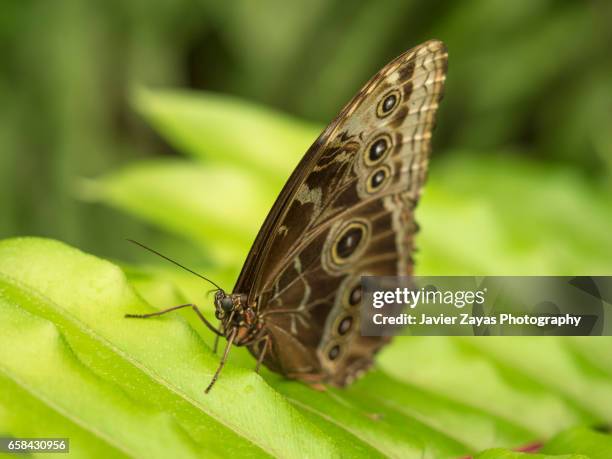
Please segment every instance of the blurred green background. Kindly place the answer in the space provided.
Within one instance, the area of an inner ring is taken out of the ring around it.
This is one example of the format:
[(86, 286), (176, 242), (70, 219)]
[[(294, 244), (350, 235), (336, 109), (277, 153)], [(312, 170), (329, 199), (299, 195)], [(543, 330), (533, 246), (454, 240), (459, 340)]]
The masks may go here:
[[(439, 114), (430, 179), (418, 217), (422, 225), (421, 273), (612, 273), (612, 243), (609, 238), (612, 152), (612, 28), (612, 5), (608, 1), (474, 0), (460, 2), (387, 0), (378, 2), (316, 0), (287, 2), (279, 0), (227, 2), (188, 0), (146, 2), (137, 0), (95, 2), (90, 0), (2, 2), (0, 18), (0, 41), (3, 52), (0, 80), (0, 209), (0, 236), (35, 235), (60, 239), (97, 255), (131, 261), (151, 259), (125, 243), (123, 237), (137, 238), (193, 263), (233, 266), (225, 278), (230, 282), (281, 184), (314, 138), (370, 76), (397, 54), (431, 37), (447, 42), (450, 60), (446, 94)], [(174, 179), (151, 164), (158, 160), (203, 166), (208, 177), (176, 175)], [(241, 173), (254, 175), (252, 186), (264, 190), (231, 198), (218, 193)], [(211, 238), (224, 235), (222, 222), (234, 205), (250, 221), (229, 223), (226, 246), (239, 245), (235, 255), (217, 257), (224, 245)], [(232, 99), (159, 91), (166, 88), (210, 91), (239, 98), (283, 112), (289, 117)], [(216, 161), (229, 176), (215, 187), (195, 183), (199, 180), (220, 180), (218, 170), (205, 168)], [(185, 206), (185, 200), (213, 202), (203, 213)], [(146, 176), (147, 186), (136, 186), (126, 164)], [(259, 138), (261, 129), (271, 123), (270, 137)], [(251, 164), (252, 148), (261, 153)], [(221, 231), (198, 228), (209, 223)], [(183, 152), (192, 153), (192, 160), (181, 159)]]

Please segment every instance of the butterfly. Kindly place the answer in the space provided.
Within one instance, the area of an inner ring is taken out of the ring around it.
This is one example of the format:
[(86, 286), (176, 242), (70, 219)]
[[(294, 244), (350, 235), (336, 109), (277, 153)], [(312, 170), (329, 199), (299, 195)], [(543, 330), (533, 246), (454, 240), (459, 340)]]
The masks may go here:
[(179, 264), (217, 287), (214, 300), (215, 314), (220, 323), (218, 328), (209, 322), (194, 304), (182, 305), (149, 314), (128, 314), (127, 317), (146, 318), (190, 306), (210, 330), (227, 341), (220, 363), (206, 391), (210, 391), (224, 366), (232, 345), (246, 346), (257, 360), (257, 372), (261, 364), (289, 378), (303, 381), (314, 386), (325, 384), (345, 386), (364, 373), (372, 364), (375, 353), (390, 341), (390, 337), (360, 335), (361, 276), (408, 276), (413, 270), (414, 237), (418, 229), (414, 214), (426, 176), (435, 117), (443, 92), (447, 69), (447, 49), (441, 41), (430, 40), (402, 54), (380, 70), (341, 111), (310, 147), (286, 183), (263, 224), (246, 259), (232, 293), (227, 293), (215, 283)]

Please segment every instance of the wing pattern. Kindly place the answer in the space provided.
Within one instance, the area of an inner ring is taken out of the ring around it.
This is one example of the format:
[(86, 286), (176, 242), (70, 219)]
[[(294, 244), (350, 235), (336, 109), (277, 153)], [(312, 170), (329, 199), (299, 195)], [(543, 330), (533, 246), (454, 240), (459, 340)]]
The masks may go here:
[[(404, 53), (386, 66), (364, 86), (310, 148), (285, 186), (256, 239), (234, 290), (247, 295), (248, 303), (258, 311), (271, 338), (271, 348), (265, 355), (264, 364), (289, 377), (344, 386), (370, 366), (374, 353), (389, 340), (384, 337), (366, 337), (359, 334), (360, 277), (366, 275), (411, 275), (413, 263), (414, 236), (418, 229), (414, 219), (414, 212), (426, 176), (432, 131), (439, 102), (442, 97), (447, 65), (447, 52), (443, 43), (433, 40)], [(259, 355), (259, 344), (249, 347), (252, 353)]]

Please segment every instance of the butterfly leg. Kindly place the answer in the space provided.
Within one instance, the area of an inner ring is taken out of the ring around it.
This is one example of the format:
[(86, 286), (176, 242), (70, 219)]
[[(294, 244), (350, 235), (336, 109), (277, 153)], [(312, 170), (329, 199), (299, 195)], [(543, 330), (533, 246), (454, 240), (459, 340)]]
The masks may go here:
[(267, 335), (262, 339), (264, 340), (264, 344), (261, 351), (256, 364), (255, 372), (258, 374), (261, 365), (269, 346), (270, 339), (269, 335)]
[(139, 318), (143, 319), (162, 315), (172, 311), (188, 307), (191, 307), (196, 313), (202, 322), (214, 333), (219, 336), (223, 334), (215, 328), (203, 315), (195, 304), (189, 303), (187, 304), (179, 305), (152, 313), (144, 314), (125, 314), (124, 318)]
[(218, 367), (210, 383), (206, 389), (204, 390), (207, 395), (217, 380), (219, 375), (223, 368), (227, 360), (230, 349), (237, 334), (238, 330), (237, 328), (233, 328), (230, 334), (222, 357)]
[(222, 336), (221, 329), (222, 331), (222, 324), (220, 323), (218, 327), (218, 334), (216, 334), (213, 346), (213, 353), (216, 354), (218, 349), (219, 337)]

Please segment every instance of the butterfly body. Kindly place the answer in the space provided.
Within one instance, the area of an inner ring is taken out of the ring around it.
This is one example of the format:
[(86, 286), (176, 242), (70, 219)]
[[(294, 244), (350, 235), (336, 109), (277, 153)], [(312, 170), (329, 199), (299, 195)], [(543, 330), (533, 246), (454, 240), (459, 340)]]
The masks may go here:
[(447, 55), (445, 46), (440, 41), (432, 40), (408, 51), (387, 65), (365, 85), (312, 145), (287, 182), (262, 227), (248, 256), (233, 292), (239, 312), (230, 322), (222, 320), (222, 330), (226, 337), (236, 328), (240, 340), (234, 343), (248, 346), (251, 353), (269, 368), (288, 377), (314, 383), (322, 382), (343, 387), (361, 374), (372, 364), (374, 354), (389, 341), (388, 337), (362, 337), (359, 332), (361, 291), (360, 278), (365, 275), (388, 276), (412, 274), (413, 239), (418, 228), (414, 219), (414, 212), (426, 174), (435, 114), (442, 94), (446, 71)]
[(217, 290), (215, 297), (215, 316), (220, 322), (223, 333), (227, 338), (232, 331), (235, 333), (234, 344), (240, 346), (247, 345), (258, 340), (263, 328), (263, 323), (259, 318), (255, 309), (248, 305), (246, 295), (242, 294), (228, 294), (221, 290)]
[(367, 83), (323, 132), (305, 154), (278, 197), (255, 240), (232, 293), (227, 293), (210, 280), (169, 259), (217, 287), (214, 304), (220, 325), (217, 330), (192, 303), (149, 314), (128, 314), (127, 317), (142, 318), (157, 316), (180, 308), (191, 307), (211, 331), (226, 338), (227, 342), (220, 364), (206, 392), (212, 387), (224, 365), (232, 345), (247, 346), (259, 363), (287, 377), (318, 385), (325, 383), (341, 386), (348, 384), (370, 367), (375, 353), (391, 339), (384, 336), (364, 336), (360, 334), (361, 276), (408, 276), (412, 274), (414, 238), (418, 228), (413, 215), (426, 177), (432, 130), (446, 75), (447, 53), (443, 42), (431, 40), (406, 52), (388, 64)]

